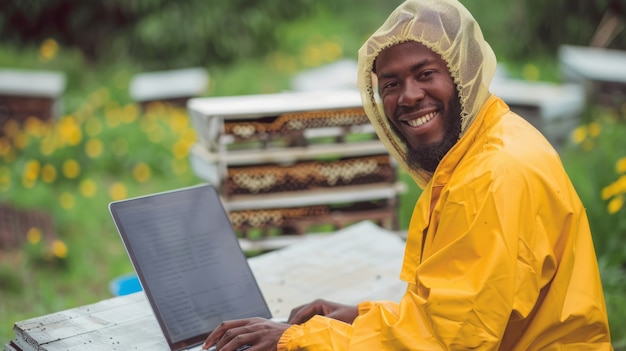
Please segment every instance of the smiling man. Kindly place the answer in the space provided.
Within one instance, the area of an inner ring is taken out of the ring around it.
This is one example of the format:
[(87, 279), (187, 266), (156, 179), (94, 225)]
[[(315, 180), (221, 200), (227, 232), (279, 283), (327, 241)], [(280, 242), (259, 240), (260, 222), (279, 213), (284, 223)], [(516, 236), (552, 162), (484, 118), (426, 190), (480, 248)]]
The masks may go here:
[(359, 50), (359, 83), (364, 107), (381, 141), (423, 190), (415, 206), (409, 229), (400, 278), (408, 284), (401, 301), (365, 301), (354, 307), (320, 300), (294, 309), (287, 324), (254, 319), (225, 322), (208, 337), (206, 346), (216, 345), (218, 350), (230, 351), (248, 344), (251, 350), (556, 350), (612, 350), (606, 311), (596, 258), (585, 211), (555, 151), (547, 140), (525, 120), (511, 111), (503, 101), (488, 90), (496, 65), (496, 58), (470, 13), (457, 0), (409, 0), (398, 7)]
[(381, 52), (374, 63), (378, 78), (378, 90), (381, 97), (385, 114), (388, 118), (395, 133), (404, 137), (406, 144), (407, 155), (410, 167), (421, 168), (433, 173), (441, 159), (459, 138), (461, 127), (460, 114), (461, 110), (460, 101), (452, 78), (445, 63), (440, 56), (418, 42), (410, 41), (395, 45)]

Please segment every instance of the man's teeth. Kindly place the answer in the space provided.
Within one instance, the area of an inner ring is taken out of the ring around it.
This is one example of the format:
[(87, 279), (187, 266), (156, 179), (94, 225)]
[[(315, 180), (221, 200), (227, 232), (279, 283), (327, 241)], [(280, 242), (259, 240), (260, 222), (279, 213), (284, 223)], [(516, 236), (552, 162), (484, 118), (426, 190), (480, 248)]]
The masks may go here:
[(410, 125), (412, 127), (416, 127), (421, 125), (431, 120), (435, 117), (436, 113), (437, 112), (432, 112), (430, 113), (418, 118), (406, 121), (406, 123)]

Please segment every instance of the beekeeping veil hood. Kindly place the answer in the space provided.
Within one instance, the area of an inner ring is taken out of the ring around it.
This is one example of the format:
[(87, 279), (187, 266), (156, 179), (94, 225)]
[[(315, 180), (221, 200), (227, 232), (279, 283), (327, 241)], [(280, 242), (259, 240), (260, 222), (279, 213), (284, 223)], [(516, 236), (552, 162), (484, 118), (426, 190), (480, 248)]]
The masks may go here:
[(433, 174), (420, 168), (408, 167), (406, 145), (390, 126), (377, 93), (377, 79), (373, 71), (375, 59), (381, 51), (393, 45), (409, 41), (419, 42), (441, 56), (447, 65), (458, 91), (462, 110), (461, 114), (462, 122), (461, 136), (463, 135), (490, 94), (488, 89), (496, 67), (496, 58), (491, 48), (484, 39), (479, 26), (467, 9), (456, 0), (408, 0), (401, 4), (389, 17), (386, 21), (363, 45), (359, 50), (358, 75), (358, 84), (365, 110), (379, 137), (394, 157), (411, 175), (420, 187), (424, 188)]

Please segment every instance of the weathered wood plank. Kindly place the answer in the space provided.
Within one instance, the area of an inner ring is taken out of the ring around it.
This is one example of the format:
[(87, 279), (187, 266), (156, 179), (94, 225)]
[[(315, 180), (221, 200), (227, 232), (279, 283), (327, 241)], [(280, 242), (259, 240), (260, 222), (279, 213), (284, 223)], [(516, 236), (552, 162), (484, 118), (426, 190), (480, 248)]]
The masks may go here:
[(346, 90), (315, 91), (309, 92), (285, 92), (273, 94), (264, 94), (241, 96), (212, 97), (191, 99), (188, 104), (189, 109), (198, 113), (195, 117), (201, 125), (205, 119), (215, 117), (228, 120), (240, 120), (269, 115), (275, 115), (287, 112), (309, 111), (358, 107), (362, 106), (361, 98), (359, 91), (346, 89)]
[(231, 211), (248, 209), (269, 208), (285, 208), (307, 206), (322, 204), (365, 201), (377, 199), (391, 199), (396, 197), (398, 193), (405, 191), (406, 187), (403, 183), (399, 182), (392, 184), (386, 183), (359, 185), (354, 185), (342, 187), (334, 187), (329, 190), (324, 190), (316, 189), (303, 191), (263, 194), (263, 196), (247, 195), (239, 195), (231, 196), (224, 204), (227, 210)]
[(101, 329), (105, 329), (117, 324), (129, 323), (136, 319), (144, 318), (148, 316), (154, 318), (143, 293), (128, 296), (123, 299), (114, 298), (101, 301), (94, 304), (79, 307), (15, 323), (14, 330), (17, 336), (28, 343), (41, 345), (79, 335), (88, 334)]
[(190, 151), (205, 162), (214, 163), (221, 161), (230, 166), (251, 165), (269, 163), (286, 164), (297, 161), (308, 160), (335, 155), (338, 157), (354, 157), (381, 154), (387, 154), (387, 151), (382, 143), (378, 140), (359, 142), (335, 144), (322, 144), (311, 147), (272, 148), (260, 150), (237, 150), (229, 151), (228, 155), (210, 152), (203, 146), (199, 144), (195, 144)]

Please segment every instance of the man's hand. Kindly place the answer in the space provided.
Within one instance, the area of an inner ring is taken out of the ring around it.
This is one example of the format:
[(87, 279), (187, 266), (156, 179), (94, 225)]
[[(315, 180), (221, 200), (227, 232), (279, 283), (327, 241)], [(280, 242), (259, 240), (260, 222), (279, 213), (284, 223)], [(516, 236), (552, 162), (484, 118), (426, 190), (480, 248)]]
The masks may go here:
[(205, 349), (215, 345), (218, 351), (234, 351), (241, 347), (248, 345), (247, 351), (276, 350), (280, 338), (283, 333), (290, 325), (271, 321), (263, 318), (250, 318), (223, 322), (208, 336), (202, 348)]
[(320, 315), (339, 320), (351, 324), (358, 315), (358, 308), (355, 306), (346, 305), (335, 303), (320, 299), (318, 299), (309, 304), (304, 305), (294, 308), (291, 312), (288, 321), (289, 324), (300, 324), (307, 321), (315, 315)]

